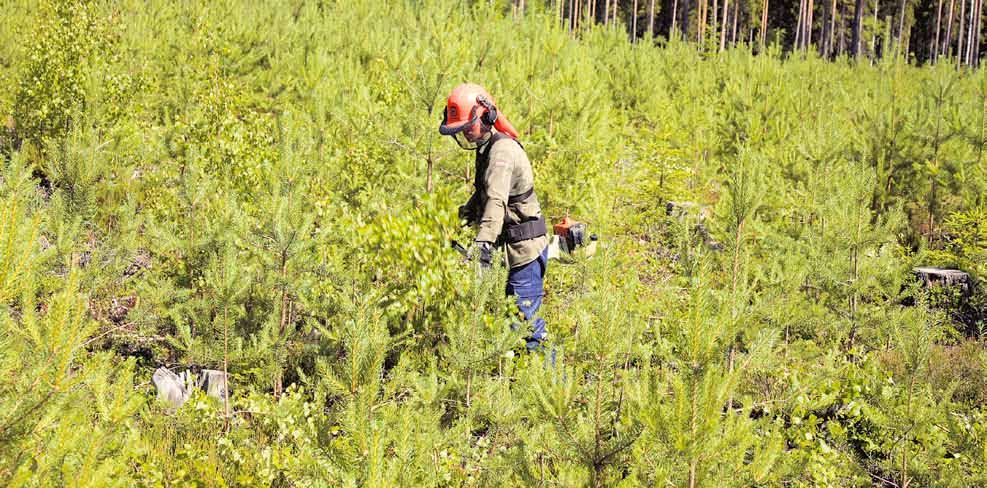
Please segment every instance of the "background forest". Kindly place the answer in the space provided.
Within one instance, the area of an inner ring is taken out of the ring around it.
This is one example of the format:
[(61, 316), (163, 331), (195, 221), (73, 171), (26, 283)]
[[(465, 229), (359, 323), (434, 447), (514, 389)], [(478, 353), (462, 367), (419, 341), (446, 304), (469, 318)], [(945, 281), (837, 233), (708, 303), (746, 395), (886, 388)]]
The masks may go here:
[[(756, 41), (724, 49), (692, 41), (629, 39), (624, 13), (613, 22), (559, 22), (574, 3), (481, 1), (143, 1), (5, 0), (0, 10), (0, 479), (6, 486), (982, 486), (987, 484), (987, 391), (984, 292), (920, 286), (911, 269), (920, 265), (956, 267), (978, 278), (987, 275), (987, 178), (984, 156), (987, 77), (956, 59), (919, 67), (902, 55), (850, 59), (848, 49), (792, 49), (789, 20), (772, 23), (764, 47)], [(542, 354), (517, 354), (524, 331), (513, 332), (502, 268), (480, 276), (447, 243), (471, 238), (456, 220), (456, 208), (471, 192), (472, 156), (436, 133), (448, 89), (466, 80), (484, 84), (523, 136), (546, 214), (554, 220), (568, 214), (589, 224), (602, 243), (595, 257), (551, 262), (544, 308), (555, 366)], [(229, 369), (233, 391), (228, 406), (199, 393), (174, 413), (157, 398), (150, 376), (157, 367)], [(915, 20), (923, 10), (906, 0), (905, 33), (929, 28)], [(756, 27), (753, 5), (742, 4), (740, 33)], [(893, 28), (866, 23), (868, 37)]]

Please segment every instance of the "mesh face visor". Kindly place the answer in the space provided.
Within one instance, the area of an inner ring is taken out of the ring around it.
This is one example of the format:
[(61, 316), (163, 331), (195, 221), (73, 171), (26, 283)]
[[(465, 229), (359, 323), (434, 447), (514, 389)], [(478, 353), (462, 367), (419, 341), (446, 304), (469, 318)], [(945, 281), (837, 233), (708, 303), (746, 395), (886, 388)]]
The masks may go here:
[(459, 131), (454, 133), (453, 137), (456, 142), (462, 149), (467, 150), (472, 150), (476, 149), (482, 145), (482, 141), (478, 141), (474, 142), (469, 141), (463, 132)]

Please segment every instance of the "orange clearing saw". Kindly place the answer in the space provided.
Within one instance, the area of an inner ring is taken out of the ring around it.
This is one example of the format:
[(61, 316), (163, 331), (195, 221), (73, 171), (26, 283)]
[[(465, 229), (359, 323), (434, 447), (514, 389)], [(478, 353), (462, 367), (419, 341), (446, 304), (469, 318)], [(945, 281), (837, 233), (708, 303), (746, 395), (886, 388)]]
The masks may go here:
[(575, 221), (566, 216), (560, 222), (553, 225), (553, 235), (550, 239), (549, 246), (549, 259), (560, 259), (563, 253), (570, 255), (582, 248), (581, 255), (590, 256), (596, 252), (597, 236), (594, 234), (587, 236), (587, 224)]

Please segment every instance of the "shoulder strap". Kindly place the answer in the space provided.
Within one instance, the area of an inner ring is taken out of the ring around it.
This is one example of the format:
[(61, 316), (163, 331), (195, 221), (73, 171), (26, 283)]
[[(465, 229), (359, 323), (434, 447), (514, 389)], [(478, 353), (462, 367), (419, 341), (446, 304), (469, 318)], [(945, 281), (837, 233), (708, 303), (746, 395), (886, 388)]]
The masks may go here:
[[(474, 189), (477, 191), (482, 191), (484, 187), (483, 177), (489, 164), (489, 156), (494, 144), (499, 141), (505, 139), (511, 139), (524, 149), (520, 142), (508, 135), (500, 132), (496, 132), (491, 136), (491, 140), (485, 145), (486, 151), (481, 153), (480, 149), (476, 149), (476, 159), (474, 181)], [(534, 192), (534, 187), (518, 195), (509, 195), (508, 204), (514, 204), (525, 200), (531, 196)]]

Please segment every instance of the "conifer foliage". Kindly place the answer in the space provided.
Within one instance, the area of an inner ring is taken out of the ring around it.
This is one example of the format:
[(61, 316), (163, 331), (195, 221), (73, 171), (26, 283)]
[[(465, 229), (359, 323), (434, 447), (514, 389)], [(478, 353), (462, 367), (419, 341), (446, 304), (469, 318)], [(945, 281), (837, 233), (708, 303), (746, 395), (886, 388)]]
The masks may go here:
[[(986, 484), (987, 367), (983, 344), (987, 239), (984, 73), (946, 63), (917, 68), (901, 56), (873, 56), (873, 62), (829, 62), (857, 37), (863, 53), (889, 52), (924, 9), (909, 2), (859, 14), (864, 28), (852, 30), (853, 2), (805, 2), (801, 9), (774, 2), (635, 2), (637, 19), (626, 1), (327, 1), (215, 2), (12, 0), (4, 4), (0, 38), (0, 483), (12, 486), (977, 486)], [(551, 333), (542, 350), (526, 351), (528, 327), (504, 291), (505, 269), (481, 270), (448, 246), (474, 237), (456, 219), (456, 208), (472, 192), (472, 156), (436, 134), (445, 92), (461, 80), (484, 84), (519, 131), (535, 172), (538, 196), (547, 218), (575, 217), (600, 236), (597, 254), (550, 261), (542, 312)], [(220, 400), (197, 391), (177, 410), (157, 398), (151, 375), (158, 368), (228, 371), (232, 388)], [(953, 59), (961, 17), (965, 64), (975, 64), (978, 2), (944, 3), (937, 59)], [(918, 265), (956, 267), (972, 278), (962, 287), (921, 283), (911, 270)], [(781, 15), (801, 24), (797, 32), (751, 27)], [(804, 55), (785, 53), (773, 39), (795, 36)], [(659, 45), (639, 39), (668, 29), (683, 34)], [(743, 38), (761, 39), (756, 50), (736, 47)]]

